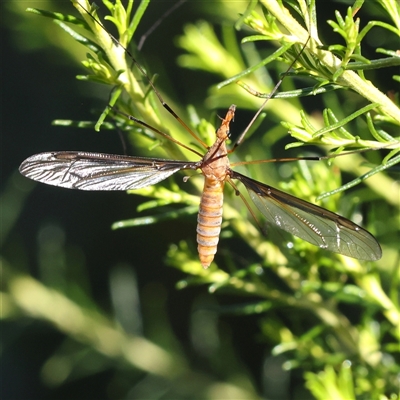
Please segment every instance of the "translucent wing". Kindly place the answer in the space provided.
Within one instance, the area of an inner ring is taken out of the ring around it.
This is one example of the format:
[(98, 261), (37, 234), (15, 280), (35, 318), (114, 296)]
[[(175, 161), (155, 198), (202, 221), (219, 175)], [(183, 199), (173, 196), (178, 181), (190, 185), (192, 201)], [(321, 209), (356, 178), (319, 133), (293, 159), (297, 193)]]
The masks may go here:
[(237, 179), (243, 183), (247, 189), (252, 200), (268, 222), (321, 248), (361, 260), (377, 260), (381, 258), (382, 252), (379, 244), (371, 234), (351, 221), (329, 211), (249, 178), (232, 170), (231, 178)]
[(197, 169), (196, 163), (126, 156), (83, 152), (64, 151), (41, 153), (27, 158), (21, 165), (19, 170), (22, 175), (39, 182), (66, 188), (85, 190), (125, 190), (142, 188), (160, 182), (181, 169)]

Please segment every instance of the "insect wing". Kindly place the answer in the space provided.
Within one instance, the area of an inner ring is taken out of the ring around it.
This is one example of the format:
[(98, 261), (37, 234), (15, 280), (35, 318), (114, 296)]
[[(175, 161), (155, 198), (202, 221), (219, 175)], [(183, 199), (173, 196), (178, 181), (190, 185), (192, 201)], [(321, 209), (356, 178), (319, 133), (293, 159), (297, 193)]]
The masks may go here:
[(231, 177), (240, 181), (245, 185), (253, 202), (269, 223), (274, 225), (321, 248), (361, 260), (377, 260), (381, 258), (382, 252), (379, 244), (371, 234), (349, 220), (327, 210), (249, 178), (234, 171)]
[(62, 151), (64, 152), (53, 152), (41, 153), (30, 157), (23, 162), (19, 169), (21, 174), (33, 180), (52, 185), (66, 188), (95, 191), (122, 190), (138, 189), (155, 184), (165, 179), (181, 169), (195, 168), (193, 163), (188, 162), (125, 156), (97, 153), (75, 152)]

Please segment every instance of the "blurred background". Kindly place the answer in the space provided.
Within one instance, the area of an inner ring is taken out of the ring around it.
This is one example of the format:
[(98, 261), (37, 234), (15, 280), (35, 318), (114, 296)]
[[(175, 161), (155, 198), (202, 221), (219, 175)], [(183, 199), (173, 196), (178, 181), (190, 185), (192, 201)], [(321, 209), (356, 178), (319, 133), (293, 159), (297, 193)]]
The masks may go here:
[[(111, 231), (112, 222), (140, 215), (135, 210), (144, 198), (120, 192), (84, 192), (61, 189), (32, 182), (18, 175), (18, 167), (25, 158), (36, 153), (54, 150), (83, 150), (122, 154), (124, 149), (117, 132), (51, 126), (54, 119), (95, 120), (108, 101), (109, 88), (76, 80), (75, 76), (85, 71), (78, 61), (85, 58), (85, 51), (49, 19), (24, 12), (29, 7), (78, 15), (69, 2), (45, 1), (7, 1), (1, 3), (1, 125), (2, 261), (6, 269), (3, 284), (12, 276), (13, 286), (3, 292), (2, 349), (2, 399), (200, 398), (195, 393), (209, 387), (208, 398), (238, 398), (303, 399), (312, 398), (304, 387), (302, 369), (285, 371), (280, 368), (286, 357), (270, 355), (275, 343), (268, 343), (261, 331), (259, 315), (218, 314), (214, 311), (217, 304), (228, 306), (241, 302), (235, 295), (220, 296), (210, 293), (204, 285), (178, 290), (176, 284), (185, 277), (182, 271), (166, 266), (165, 259), (170, 245), (185, 240), (194, 242), (196, 221), (194, 216), (143, 227)], [(145, 42), (141, 56), (159, 77), (157, 82), (168, 95), (183, 104), (193, 104), (207, 118), (205, 89), (218, 82), (218, 78), (207, 73), (180, 68), (175, 61), (182, 52), (175, 43), (185, 24), (203, 19), (216, 24), (231, 23), (246, 8), (247, 2), (235, 2), (230, 14), (218, 15), (217, 2), (189, 1), (169, 16)], [(171, 1), (153, 1), (142, 20), (135, 38), (140, 38), (171, 6)], [(321, 20), (334, 19), (334, 9), (340, 9), (344, 13), (350, 2), (324, 2)], [(383, 92), (392, 90), (389, 72), (378, 81)], [(29, 309), (30, 298), (43, 299), (43, 310)], [(236, 117), (244, 126), (253, 113), (241, 110)], [(15, 304), (7, 294), (7, 290), (21, 294), (21, 304)], [(91, 320), (94, 329), (81, 326)], [(74, 52), (65, 52), (64, 46), (74, 47)], [(132, 337), (143, 338), (142, 342), (130, 341)]]

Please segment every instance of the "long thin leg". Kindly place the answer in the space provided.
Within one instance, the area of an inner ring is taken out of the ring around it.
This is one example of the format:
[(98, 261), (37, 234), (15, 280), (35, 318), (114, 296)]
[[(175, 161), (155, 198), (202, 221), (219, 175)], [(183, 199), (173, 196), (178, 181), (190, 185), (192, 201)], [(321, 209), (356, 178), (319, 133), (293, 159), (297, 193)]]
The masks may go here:
[[(205, 148), (209, 148), (190, 128), (176, 113), (164, 100), (160, 93), (157, 89), (152, 81), (149, 77), (144, 69), (139, 62), (135, 59), (130, 51), (125, 47), (110, 33), (107, 30), (100, 21), (99, 21), (87, 10), (79, 3), (77, 3), (93, 20), (96, 23), (108, 34), (110, 38), (115, 44), (117, 46), (121, 47), (131, 59), (132, 61), (142, 74), (147, 80), (158, 98), (161, 104), (187, 131), (193, 138)], [(152, 128), (155, 132), (159, 133), (157, 129)], [(137, 123), (140, 120), (134, 119)], [(183, 145), (179, 142), (183, 147)]]
[(230, 153), (234, 152), (237, 147), (241, 144), (250, 128), (254, 122), (258, 117), (262, 111), (266, 104), (276, 92), (281, 84), (284, 78), (286, 77), (290, 70), (293, 66), (304, 50), (308, 43), (310, 39), (310, 35), (307, 40), (297, 57), (295, 58), (281, 78), (270, 93), (266, 98), (243, 132), (238, 138), (229, 152)]

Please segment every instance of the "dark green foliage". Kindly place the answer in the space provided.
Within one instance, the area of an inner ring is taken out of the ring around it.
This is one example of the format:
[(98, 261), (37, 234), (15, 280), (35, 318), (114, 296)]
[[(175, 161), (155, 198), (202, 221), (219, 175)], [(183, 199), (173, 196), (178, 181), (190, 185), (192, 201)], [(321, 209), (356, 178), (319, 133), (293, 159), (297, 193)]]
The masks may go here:
[[(342, 13), (331, 8), (328, 24), (319, 7), (326, 2), (265, 0), (248, 5), (242, 2), (194, 2), (191, 6), (214, 25), (203, 20), (185, 25), (178, 38), (168, 37), (172, 49), (174, 39), (182, 51), (178, 58), (179, 68), (158, 60), (149, 52), (137, 53), (134, 44), (139, 23), (158, 2), (135, 5), (103, 0), (106, 10), (98, 11), (86, 1), (72, 1), (71, 9), (62, 13), (28, 9), (32, 13), (51, 18), (75, 41), (56, 44), (76, 59), (76, 46), (84, 46), (86, 55), (82, 62), (86, 72), (78, 75), (79, 85), (101, 84), (106, 87), (92, 121), (57, 120), (55, 124), (81, 128), (95, 143), (98, 133), (115, 129), (128, 135), (130, 154), (193, 160), (196, 156), (110, 109), (108, 105), (140, 119), (198, 150), (188, 132), (164, 110), (143, 72), (161, 89), (172, 108), (207, 143), (212, 143), (219, 118), (233, 102), (238, 107), (232, 140), (253, 116), (282, 73), (298, 55), (311, 32), (311, 38), (275, 96), (249, 132), (247, 140), (232, 157), (232, 162), (330, 152), (339, 156), (328, 161), (249, 165), (245, 174), (311, 202), (324, 198), (320, 205), (365, 226), (382, 243), (383, 259), (375, 263), (363, 262), (327, 252), (273, 230), (265, 238), (241, 199), (228, 189), (225, 202), (223, 232), (216, 261), (207, 271), (201, 267), (196, 251), (194, 224), (184, 225), (194, 220), (203, 178), (195, 174), (183, 185), (181, 176), (133, 193), (141, 196), (138, 216), (130, 206), (119, 210), (118, 199), (104, 198), (102, 214), (111, 208), (113, 220), (98, 218), (90, 234), (94, 242), (111, 221), (114, 228), (132, 227), (108, 233), (115, 243), (125, 241), (130, 253), (122, 259), (136, 266), (120, 265), (121, 257), (111, 252), (113, 244), (102, 243), (91, 249), (107, 260), (107, 271), (99, 270), (86, 247), (77, 248), (66, 233), (46, 215), (38, 223), (36, 239), (23, 246), (26, 230), (18, 219), (29, 183), (13, 176), (2, 193), (3, 217), (3, 325), (44, 322), (63, 334), (62, 340), (45, 351), (39, 377), (58, 397), (63, 388), (93, 379), (103, 388), (103, 398), (206, 398), (215, 399), (274, 398), (271, 381), (291, 371), (292, 383), (277, 384), (281, 398), (352, 399), (398, 399), (400, 318), (399, 294), (399, 178), (392, 171), (398, 162), (400, 114), (398, 103), (398, 57), (395, 46), (400, 35), (400, 7), (395, 0), (358, 1)], [(87, 12), (103, 24), (107, 18), (117, 30), (116, 39), (145, 65), (142, 71)], [(106, 283), (109, 294), (93, 288), (99, 274)], [(379, 54), (371, 53), (372, 35), (380, 35)], [(165, 255), (163, 264), (154, 254), (160, 247)], [(186, 88), (187, 93), (174, 95), (175, 87)], [(268, 362), (279, 371), (269, 377)], [(24, 136), (38, 135), (33, 126)], [(66, 191), (52, 188), (60, 199)], [(259, 357), (247, 358), (245, 353), (254, 351)], [(37, 270), (30, 275), (32, 257)], [(81, 219), (92, 210), (83, 208)], [(13, 228), (21, 234), (7, 236)], [(172, 308), (166, 298), (176, 299)], [(342, 154), (357, 149), (362, 153)], [(78, 224), (71, 232), (84, 229)], [(95, 388), (92, 398), (100, 398)], [(243, 330), (253, 323), (253, 330)]]

